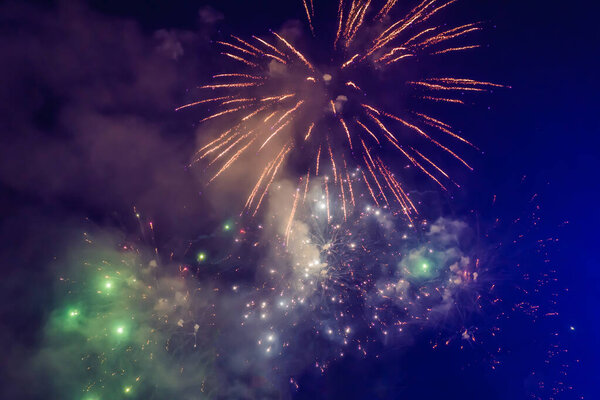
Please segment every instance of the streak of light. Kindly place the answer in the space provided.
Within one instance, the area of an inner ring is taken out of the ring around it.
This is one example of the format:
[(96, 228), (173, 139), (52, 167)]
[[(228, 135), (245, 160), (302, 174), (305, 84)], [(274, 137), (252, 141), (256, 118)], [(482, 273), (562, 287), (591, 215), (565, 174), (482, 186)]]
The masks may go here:
[(258, 64), (251, 62), (241, 57), (228, 53), (221, 53), (221, 54), (229, 57), (237, 61), (239, 61), (249, 66), (253, 67), (257, 67), (258, 65)]
[(351, 201), (354, 207), (356, 206), (354, 197), (354, 193), (351, 180), (348, 172), (346, 162), (344, 158), (344, 167), (346, 175), (348, 185), (351, 197)]
[(300, 195), (299, 194), (298, 189), (297, 189), (295, 194), (294, 195), (294, 201), (291, 213), (286, 227), (285, 238), (285, 242), (286, 248), (289, 244), (289, 242), (290, 234), (292, 229), (293, 221), (296, 211)]
[(309, 127), (305, 136), (304, 139), (306, 142), (310, 137), (312, 132), (315, 126), (315, 125), (314, 121)]
[(254, 142), (255, 138), (251, 139), (253, 140), (250, 140), (248, 144), (247, 144), (236, 152), (210, 180), (209, 183), (211, 183), (222, 173), (230, 167), (253, 142)]
[(224, 96), (222, 97), (214, 98), (201, 100), (181, 106), (175, 109), (175, 111), (179, 111), (179, 110), (195, 106), (200, 104), (204, 104), (206, 103), (219, 101), (232, 98), (235, 96)]
[(343, 64), (341, 68), (343, 69), (348, 67), (351, 64), (358, 58), (360, 57), (360, 54), (355, 54), (347, 61)]
[(365, 183), (373, 199), (377, 206), (379, 206), (379, 203), (369, 183), (365, 174), (364, 175), (364, 171), (361, 170), (362, 175)]
[(360, 91), (362, 91), (360, 87), (355, 84), (355, 83), (351, 81), (347, 81), (349, 82), (346, 82), (346, 86), (348, 86)]
[(281, 36), (275, 32), (272, 33), (280, 40), (307, 66), (311, 71), (315, 72), (314, 68), (310, 62), (306, 59), (304, 55), (300, 52), (286, 40)]
[(246, 54), (248, 54), (252, 56), (257, 56), (257, 53), (244, 49), (240, 47), (227, 42), (219, 41), (216, 42), (216, 43), (229, 47), (242, 52)]
[(334, 180), (337, 181), (337, 171), (335, 162), (332, 150), (328, 140), (328, 149), (332, 166), (333, 171), (334, 175)]
[(265, 46), (274, 51), (278, 54), (283, 57), (287, 57), (287, 55), (279, 50), (274, 46), (266, 41), (256, 36), (252, 36), (253, 38), (261, 43)]
[(265, 195), (267, 194), (269, 189), (278, 173), (280, 167), (288, 153), (292, 150), (292, 146), (284, 145), (278, 157), (279, 159), (271, 175), (271, 179), (267, 184), (261, 196), (254, 212), (252, 216), (255, 216), (260, 208)]
[(432, 54), (430, 55), (438, 55), (453, 52), (463, 51), (471, 49), (479, 48), (482, 46), (480, 45), (469, 45), (471, 46), (466, 46), (450, 48), (445, 49), (430, 53)]
[(443, 102), (461, 104), (465, 104), (464, 101), (458, 99), (444, 98), (429, 96), (423, 96), (420, 98), (436, 102)]
[(377, 144), (381, 144), (380, 143), (376, 135), (363, 124), (360, 120), (356, 119), (355, 121), (368, 133), (374, 138), (377, 143)]
[(411, 129), (427, 139), (450, 154), (455, 158), (462, 163), (469, 169), (472, 171), (474, 169), (470, 165), (459, 156), (451, 150), (434, 139), (432, 138), (426, 133), (422, 130), (416, 126), (409, 123), (398, 117), (391, 114), (386, 114), (386, 116), (400, 122), (407, 127)]
[(316, 176), (320, 175), (319, 174), (320, 154), (321, 156), (321, 146), (319, 146), (316, 159)]
[(350, 132), (343, 118), (340, 118), (340, 123), (341, 123), (346, 134), (348, 139), (349, 145), (351, 150), (353, 150), (352, 142)]

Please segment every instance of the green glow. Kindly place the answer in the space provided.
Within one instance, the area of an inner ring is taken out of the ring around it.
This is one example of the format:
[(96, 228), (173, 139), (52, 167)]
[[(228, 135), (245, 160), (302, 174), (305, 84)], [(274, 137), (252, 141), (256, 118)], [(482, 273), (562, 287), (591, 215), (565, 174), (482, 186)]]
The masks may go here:
[(99, 288), (98, 292), (99, 294), (110, 295), (114, 293), (117, 288), (117, 285), (112, 276), (103, 276), (100, 281), (99, 284)]
[(111, 292), (115, 288), (115, 284), (108, 276), (104, 276), (99, 285), (100, 287), (98, 293), (102, 293), (107, 294)]
[[(47, 398), (82, 400), (133, 399), (156, 390), (161, 390), (157, 398), (172, 399), (183, 398), (205, 378), (206, 370), (195, 363), (186, 364), (183, 371), (181, 359), (165, 346), (179, 330), (179, 313), (189, 315), (190, 303), (178, 303), (177, 311), (156, 308), (165, 298), (169, 304), (175, 304), (178, 293), (187, 291), (184, 283), (175, 285), (169, 276), (161, 287), (161, 276), (154, 275), (155, 269), (145, 267), (149, 264), (135, 252), (123, 251), (121, 243), (105, 245), (99, 239), (75, 251), (68, 259), (73, 261), (56, 274), (61, 280), (54, 294), (55, 301), (49, 305), (52, 311), (44, 328), (40, 351), (36, 359), (44, 381), (54, 380), (65, 384), (48, 387)], [(205, 250), (198, 259), (208, 260), (209, 253)], [(181, 350), (190, 349), (182, 344)], [(200, 358), (205, 354), (198, 352)], [(165, 290), (156, 290), (159, 286)]]
[(229, 232), (233, 230), (235, 226), (235, 224), (233, 220), (232, 219), (228, 219), (223, 222), (222, 228), (224, 232)]
[(60, 316), (57, 314), (55, 321), (59, 325), (61, 330), (72, 331), (79, 329), (85, 321), (82, 317), (79, 304), (72, 304), (72, 305), (60, 311)]
[(205, 261), (206, 257), (206, 254), (203, 252), (199, 252), (201, 253), (198, 253), (197, 257), (197, 261), (200, 262), (201, 262)]
[(118, 337), (124, 337), (129, 333), (128, 330), (127, 326), (126, 326), (123, 324), (118, 324), (120, 325), (116, 325), (113, 330), (114, 334)]
[(408, 262), (408, 268), (412, 277), (418, 279), (430, 279), (435, 278), (438, 274), (437, 266), (434, 257), (424, 257), (420, 254), (415, 254)]

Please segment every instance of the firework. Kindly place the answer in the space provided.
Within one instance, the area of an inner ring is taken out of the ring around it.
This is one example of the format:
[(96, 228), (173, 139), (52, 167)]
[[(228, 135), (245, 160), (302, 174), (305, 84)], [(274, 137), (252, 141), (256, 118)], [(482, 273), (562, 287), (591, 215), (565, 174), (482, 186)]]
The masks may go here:
[[(288, 382), (313, 367), (324, 373), (335, 361), (346, 357), (374, 359), (386, 355), (386, 344), (411, 344), (417, 336), (434, 351), (441, 348), (485, 354), (479, 362), (492, 370), (509, 367), (514, 349), (508, 346), (505, 331), (517, 340), (516, 348), (520, 348), (523, 336), (535, 338), (541, 329), (527, 333), (522, 329), (542, 320), (548, 322), (558, 317), (555, 301), (559, 293), (553, 292), (549, 305), (540, 305), (539, 290), (556, 290), (555, 272), (525, 265), (517, 248), (526, 248), (542, 264), (549, 261), (548, 246), (558, 243), (555, 238), (538, 239), (539, 205), (533, 196), (530, 216), (506, 219), (515, 238), (493, 240), (496, 225), (476, 238), (489, 238), (488, 246), (475, 243), (467, 219), (439, 219), (430, 224), (422, 218), (413, 230), (405, 226), (403, 218), (382, 207), (369, 206), (344, 212), (342, 195), (328, 198), (326, 188), (335, 186), (333, 180), (304, 176), (300, 184), (278, 185), (266, 203), (273, 217), (257, 230), (236, 229), (237, 222), (227, 219), (212, 233), (189, 243), (183, 259), (194, 254), (190, 264), (160, 263), (155, 245), (145, 246), (83, 234), (83, 250), (71, 249), (71, 266), (61, 260), (57, 291), (35, 366), (56, 385), (48, 389), (59, 397), (94, 398), (155, 398), (196, 396), (237, 398), (243, 392), (259, 398), (281, 398)], [(566, 376), (570, 361), (561, 347), (540, 348), (544, 362), (559, 366)], [(138, 216), (144, 237), (153, 242), (154, 225)], [(562, 393), (571, 390), (561, 376), (547, 389)], [(245, 378), (265, 384), (232, 387), (223, 383)], [(504, 282), (496, 278), (514, 273), (516, 263), (523, 280)], [(498, 255), (489, 249), (492, 242), (506, 258), (500, 264), (489, 262)], [(355, 169), (348, 175), (353, 188), (362, 175)], [(216, 239), (231, 241), (227, 246), (216, 246)], [(227, 255), (218, 255), (220, 247), (226, 247)]]
[[(56, 292), (56, 303), (45, 328), (42, 351), (37, 355), (37, 365), (42, 376), (50, 375), (55, 386), (51, 391), (63, 398), (92, 399), (115, 398), (142, 398), (155, 399), (185, 396), (191, 393), (208, 393), (210, 355), (207, 351), (207, 332), (211, 326), (210, 314), (213, 307), (205, 294), (200, 299), (190, 281), (184, 279), (185, 267), (175, 267), (170, 272), (157, 263), (154, 249), (150, 252), (131, 243), (117, 243), (105, 234), (92, 235), (85, 233), (81, 244), (70, 249), (70, 265), (61, 269)], [(152, 223), (143, 227), (154, 229)]]
[[(268, 247), (269, 255), (259, 262), (258, 281), (250, 288), (239, 293), (246, 303), (240, 311), (240, 322), (250, 334), (256, 334), (256, 350), (268, 359), (285, 357), (300, 353), (303, 346), (319, 347), (316, 351), (302, 355), (323, 371), (330, 362), (351, 353), (365, 356), (381, 343), (396, 340), (402, 341), (416, 332), (449, 316), (455, 309), (465, 314), (470, 310), (464, 305), (477, 303), (457, 300), (461, 296), (475, 298), (480, 287), (478, 283), (483, 272), (478, 261), (459, 245), (458, 238), (468, 229), (465, 223), (441, 219), (431, 226), (423, 220), (416, 230), (403, 224), (404, 218), (383, 207), (369, 206), (359, 210), (344, 203), (348, 191), (340, 189), (340, 196), (332, 197), (327, 189), (334, 186), (333, 179), (317, 178), (308, 181), (305, 175), (298, 185), (278, 185), (267, 205), (273, 217), (264, 235), (275, 238)], [(359, 170), (353, 170), (348, 177), (354, 185), (363, 178)], [(303, 337), (312, 338), (306, 344)], [(337, 184), (343, 184), (340, 176)]]
[[(209, 165), (221, 163), (209, 179), (210, 183), (247, 154), (264, 154), (267, 160), (244, 208), (255, 216), (263, 201), (255, 201), (258, 193), (267, 194), (275, 180), (284, 173), (299, 176), (317, 176), (324, 171), (318, 167), (323, 150), (329, 155), (334, 184), (349, 172), (348, 167), (360, 166), (364, 171), (360, 188), (350, 188), (343, 182), (330, 189), (345, 193), (365, 189), (376, 203), (399, 208), (409, 219), (417, 213), (401, 179), (394, 175), (392, 167), (383, 155), (396, 151), (411, 166), (422, 172), (443, 190), (447, 190), (447, 182), (454, 184), (449, 173), (421, 147), (429, 144), (472, 171), (470, 164), (452, 148), (455, 144), (442, 144), (451, 141), (476, 148), (471, 142), (459, 135), (451, 125), (427, 113), (409, 108), (399, 115), (390, 111), (388, 106), (378, 104), (379, 90), (391, 90), (399, 85), (419, 100), (414, 107), (421, 107), (426, 102), (465, 103), (465, 94), (485, 92), (504, 86), (482, 81), (457, 77), (431, 77), (383, 82), (383, 89), (371, 89), (371, 83), (383, 71), (401, 71), (405, 64), (418, 59), (473, 49), (479, 45), (463, 43), (471, 33), (481, 30), (481, 23), (472, 23), (449, 28), (444, 24), (435, 24), (434, 17), (456, 1), (423, 1), (397, 21), (390, 19), (397, 1), (388, 1), (379, 8), (369, 0), (340, 1), (336, 19), (337, 31), (333, 43), (333, 61), (319, 67), (310, 61), (308, 55), (281, 34), (273, 32), (270, 38), (254, 36), (248, 41), (232, 35), (230, 40), (217, 42), (224, 50), (224, 55), (238, 63), (243, 68), (242, 72), (217, 74), (213, 77), (217, 82), (199, 87), (211, 95), (178, 108), (211, 104), (213, 112), (203, 118), (202, 122), (223, 119), (232, 124), (224, 133), (198, 151), (192, 163), (209, 158)], [(315, 34), (315, 9), (312, 1), (302, 0), (311, 31)], [(290, 157), (301, 158), (304, 169), (297, 174), (286, 167)]]

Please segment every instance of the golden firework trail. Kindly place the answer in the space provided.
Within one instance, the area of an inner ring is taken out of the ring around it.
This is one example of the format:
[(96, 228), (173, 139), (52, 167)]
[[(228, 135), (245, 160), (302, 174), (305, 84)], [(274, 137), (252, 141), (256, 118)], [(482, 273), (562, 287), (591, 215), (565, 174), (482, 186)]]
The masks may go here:
[(340, 171), (339, 179), (342, 198), (342, 202), (344, 221), (348, 220), (347, 219), (347, 213), (346, 202), (344, 186), (343, 182), (343, 178)]
[(335, 162), (333, 154), (333, 152), (329, 143), (328, 141), (328, 147), (330, 158), (334, 176), (334, 180), (337, 180), (337, 171)]
[(294, 200), (292, 208), (286, 229), (285, 236), (285, 241), (286, 247), (289, 243), (289, 238), (291, 233), (293, 222), (297, 207), (299, 198), (300, 198), (299, 189), (297, 189), (294, 195)]
[(446, 54), (447, 53), (461, 51), (478, 48), (482, 46), (478, 45), (471, 45), (469, 46), (465, 46), (450, 48), (433, 52), (432, 55)]
[(310, 178), (310, 169), (307, 173), (306, 178), (304, 194), (303, 198), (303, 202), (307, 201), (306, 200), (306, 197), (308, 193)]
[[(313, 35), (314, 37), (315, 33), (315, 32), (312, 21), (312, 17), (314, 14), (313, 10), (309, 9), (309, 5), (307, 2), (307, 0), (302, 0), (305, 9), (311, 32)], [(312, 7), (312, 3), (311, 1), (311, 5)]]
[(258, 212), (265, 196), (268, 192), (270, 187), (275, 179), (281, 166), (287, 155), (291, 150), (291, 146), (285, 145), (277, 157), (275, 162), (273, 164), (275, 168), (273, 170), (271, 174), (271, 178), (265, 186), (262, 194), (254, 211), (253, 216), (255, 216)]
[(306, 142), (309, 139), (312, 132), (314, 128), (315, 124), (314, 121), (308, 128), (307, 132), (304, 139)]
[(320, 154), (321, 156), (321, 146), (319, 146), (319, 147), (316, 158), (316, 171), (315, 175), (318, 176), (319, 174)]
[(349, 190), (351, 197), (351, 201), (353, 205), (354, 206), (355, 206), (355, 202), (353, 189), (352, 186), (352, 181), (350, 178), (349, 172), (348, 171), (346, 161), (344, 157), (344, 168), (346, 175), (346, 181), (348, 185)]
[(351, 64), (358, 58), (360, 57), (360, 54), (356, 54), (353, 56), (347, 61), (343, 64), (341, 68), (343, 69), (347, 67)]
[[(327, 197), (328, 220), (339, 211), (345, 220), (351, 215), (359, 199), (368, 192), (375, 204), (392, 207), (396, 203), (411, 223), (418, 211), (406, 190), (383, 159), (385, 154), (398, 151), (413, 166), (445, 190), (448, 181), (458, 186), (436, 157), (432, 157), (423, 146), (429, 146), (469, 169), (473, 169), (452, 143), (477, 149), (473, 143), (457, 133), (452, 126), (427, 112), (411, 109), (393, 113), (377, 102), (377, 93), (369, 93), (370, 79), (379, 79), (363, 72), (391, 69), (415, 59), (477, 49), (481, 45), (463, 42), (473, 33), (483, 29), (479, 22), (453, 26), (438, 20), (441, 12), (457, 0), (422, 0), (401, 18), (393, 19), (398, 0), (338, 0), (336, 18), (331, 22), (336, 35), (332, 38), (335, 62), (322, 71), (319, 64), (313, 64), (304, 46), (282, 33), (272, 32), (271, 38), (252, 36), (248, 41), (236, 36), (216, 41), (224, 56), (238, 64), (238, 70), (213, 75), (213, 82), (198, 87), (211, 95), (178, 107), (177, 111), (197, 106), (210, 107), (210, 112), (199, 121), (212, 124), (227, 120), (232, 126), (195, 153), (191, 164), (206, 160), (207, 168), (216, 168), (209, 182), (224, 174), (238, 161), (260, 153), (264, 163), (243, 209), (253, 215), (257, 214), (273, 183), (285, 169), (289, 154), (299, 154), (310, 168), (303, 168), (301, 182), (304, 186), (303, 204), (307, 197), (311, 175), (313, 185), (320, 184)], [(471, 102), (469, 95), (486, 92), (507, 86), (465, 77), (423, 77), (402, 82), (417, 101), (416, 107), (429, 103), (465, 105)], [(314, 0), (301, 0), (312, 36), (317, 36)], [(285, 236), (288, 242), (301, 194), (298, 186)], [(330, 208), (330, 190), (341, 203), (341, 207)], [(357, 167), (350, 175), (346, 159)], [(321, 160), (322, 151), (329, 155)]]
[(355, 82), (349, 81), (347, 83), (346, 81), (346, 86), (352, 87), (353, 88), (359, 91), (363, 91), (354, 83)]
[(326, 201), (327, 220), (329, 221), (331, 219), (330, 208), (330, 204), (329, 189), (328, 180), (326, 176), (324, 183), (325, 183)]

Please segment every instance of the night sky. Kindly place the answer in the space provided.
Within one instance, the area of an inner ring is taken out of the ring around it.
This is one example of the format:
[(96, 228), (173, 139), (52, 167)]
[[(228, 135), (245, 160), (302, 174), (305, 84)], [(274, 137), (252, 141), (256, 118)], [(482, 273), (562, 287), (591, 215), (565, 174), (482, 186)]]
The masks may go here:
[[(152, 246), (167, 253), (217, 229), (238, 205), (227, 193), (222, 200), (209, 193), (196, 172), (185, 167), (199, 143), (198, 115), (192, 110), (176, 114), (173, 109), (194, 99), (196, 89), (221, 67), (213, 39), (232, 33), (245, 37), (277, 29), (297, 19), (306, 30), (302, 1), (151, 1), (83, 0), (79, 1), (0, 1), (0, 77), (0, 150), (0, 256), (2, 272), (0, 283), (0, 397), (8, 399), (62, 398), (45, 388), (53, 377), (39, 373), (32, 362), (41, 347), (43, 328), (51, 315), (56, 277), (69, 246), (86, 229), (117, 231), (129, 238), (139, 230), (132, 207), (152, 219), (156, 228)], [(385, 345), (376, 351), (379, 357), (350, 357), (334, 362), (324, 374), (308, 365), (294, 372), (299, 389), (288, 386), (277, 398), (310, 399), (599, 399), (600, 344), (596, 309), (600, 303), (600, 282), (597, 227), (600, 223), (598, 182), (600, 129), (598, 116), (600, 81), (598, 10), (593, 2), (491, 1), (462, 0), (445, 15), (449, 21), (484, 21), (485, 29), (476, 37), (483, 49), (444, 59), (449, 65), (424, 66), (433, 70), (463, 71), (466, 76), (512, 86), (481, 97), (477, 105), (451, 115), (464, 134), (473, 139), (484, 154), (471, 153), (475, 172), (458, 170), (454, 177), (463, 186), (448, 195), (434, 195), (437, 205), (426, 213), (468, 217), (485, 227), (500, 226), (488, 238), (509, 243), (523, 232), (510, 221), (527, 216), (535, 203), (540, 220), (527, 240), (503, 247), (493, 256), (505, 304), (521, 302), (513, 288), (520, 285), (524, 273), (506, 272), (517, 262), (533, 279), (555, 269), (557, 281), (528, 298), (542, 305), (555, 302), (556, 318), (541, 318), (534, 324), (517, 314), (505, 324), (499, 340), (466, 348), (432, 351), (429, 341), (436, 333), (429, 331), (407, 343)], [(545, 363), (545, 351), (555, 344), (563, 351), (561, 358), (570, 368)], [(496, 370), (485, 367), (487, 354), (498, 345), (506, 349)], [(541, 257), (534, 250), (536, 239), (555, 239), (547, 257)], [(552, 396), (549, 388), (558, 381), (574, 388)], [(337, 5), (331, 4), (331, 13), (317, 16), (317, 24), (326, 25)], [(548, 387), (537, 388), (531, 373), (543, 375)], [(484, 314), (475, 316), (474, 324), (491, 325)]]

